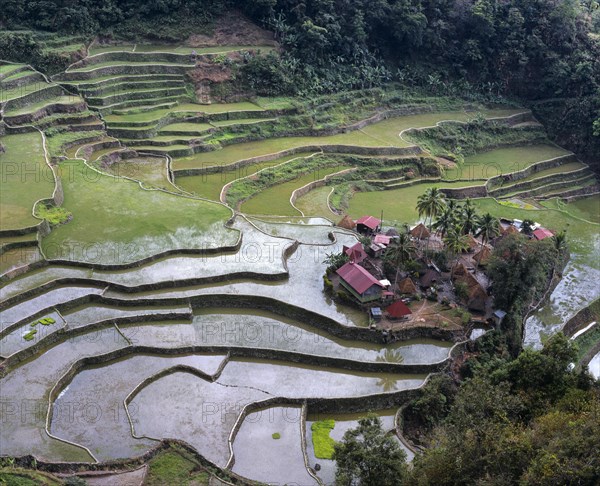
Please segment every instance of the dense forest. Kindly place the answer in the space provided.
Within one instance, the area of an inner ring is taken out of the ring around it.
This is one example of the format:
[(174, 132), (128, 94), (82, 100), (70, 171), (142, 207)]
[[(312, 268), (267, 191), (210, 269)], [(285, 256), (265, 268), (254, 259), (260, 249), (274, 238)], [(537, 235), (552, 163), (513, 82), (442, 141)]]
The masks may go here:
[(531, 107), (557, 141), (575, 151), (598, 168), (600, 163), (600, 8), (595, 0), (362, 0), (211, 0), (207, 1), (159, 0), (148, 1), (130, 0), (42, 0), (36, 1), (4, 0), (0, 16), (0, 24), (6, 31), (0, 37), (0, 57), (23, 55), (44, 64), (36, 54), (35, 40), (14, 30), (26, 28), (90, 36), (148, 36), (165, 40), (181, 39), (191, 34), (210, 30), (215, 19), (227, 10), (239, 9), (255, 21), (273, 32), (283, 48), (282, 56), (257, 60), (247, 68), (248, 80), (267, 94), (291, 94), (302, 95), (376, 86), (391, 81), (428, 90), (435, 95), (476, 93), (491, 100), (505, 96)]

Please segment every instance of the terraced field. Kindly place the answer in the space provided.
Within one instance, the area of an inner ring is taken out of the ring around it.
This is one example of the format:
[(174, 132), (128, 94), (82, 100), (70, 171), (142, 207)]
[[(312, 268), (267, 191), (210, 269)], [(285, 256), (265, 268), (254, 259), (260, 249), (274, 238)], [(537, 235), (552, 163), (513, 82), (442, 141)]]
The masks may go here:
[[(198, 60), (209, 62), (219, 52), (271, 49), (264, 46), (224, 46), (206, 49), (175, 45), (91, 45), (87, 57), (50, 79), (24, 65), (0, 63), (1, 110), (0, 333), (0, 395), (9, 412), (0, 431), (0, 455), (34, 455), (38, 460), (92, 463), (139, 456), (169, 437), (186, 441), (210, 462), (236, 476), (264, 482), (331, 484), (334, 464), (313, 455), (311, 423), (318, 417), (337, 420), (331, 436), (337, 439), (370, 409), (395, 433), (397, 408), (434, 373), (446, 366), (453, 342), (462, 337), (442, 328), (434, 337), (403, 335), (393, 344), (369, 329), (364, 312), (332, 301), (323, 292), (324, 258), (357, 242), (357, 234), (331, 225), (343, 216), (383, 215), (385, 226), (417, 222), (416, 199), (426, 188), (436, 186), (455, 198), (473, 197), (479, 209), (504, 218), (534, 219), (553, 230), (567, 228), (573, 257), (549, 303), (527, 320), (526, 339), (534, 345), (597, 296), (599, 209), (598, 182), (585, 164), (544, 138), (537, 126), (526, 143), (509, 143), (468, 154), (463, 161), (440, 157), (411, 141), (410, 133), (441, 123), (465, 123), (477, 116), (526, 140), (533, 121), (531, 114), (517, 107), (491, 108), (456, 100), (438, 110), (429, 98), (362, 107), (360, 120), (344, 106), (329, 106), (325, 101), (257, 98), (233, 103), (202, 104), (187, 76)], [(69, 50), (79, 46), (79, 38), (66, 38), (49, 48)], [(327, 120), (340, 118), (348, 122), (331, 127)], [(286, 464), (285, 477), (280, 476), (282, 459)]]

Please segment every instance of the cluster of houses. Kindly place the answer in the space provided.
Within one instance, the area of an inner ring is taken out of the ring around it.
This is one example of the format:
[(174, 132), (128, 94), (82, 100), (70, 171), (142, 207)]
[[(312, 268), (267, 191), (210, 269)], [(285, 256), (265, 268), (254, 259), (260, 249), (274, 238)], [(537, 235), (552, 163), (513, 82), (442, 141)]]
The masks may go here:
[[(391, 319), (405, 319), (412, 313), (406, 304), (407, 300), (418, 295), (443, 300), (446, 296), (450, 302), (456, 299), (457, 289), (461, 285), (462, 302), (468, 309), (494, 319), (495, 317), (491, 308), (491, 297), (488, 291), (489, 283), (483, 272), (477, 272), (479, 267), (485, 267), (492, 255), (493, 248), (497, 241), (485, 243), (471, 235), (467, 236), (469, 249), (456, 262), (449, 273), (444, 276), (434, 262), (427, 261), (420, 273), (406, 276), (398, 281), (394, 289), (383, 273), (380, 259), (388, 247), (398, 235), (396, 229), (390, 229), (383, 233), (381, 220), (372, 216), (364, 216), (355, 221), (346, 216), (337, 225), (370, 237), (370, 245), (364, 246), (360, 241), (350, 247), (344, 246), (343, 250), (349, 261), (336, 271), (339, 285), (360, 304), (370, 307), (371, 316), (378, 320), (382, 315)], [(426, 239), (428, 248), (439, 250), (443, 248), (443, 242), (436, 234), (432, 235), (430, 231), (424, 224), (420, 223), (409, 231), (414, 242), (423, 243)], [(521, 231), (522, 220), (502, 220), (500, 228), (501, 232), (499, 238)], [(540, 240), (553, 236), (553, 233), (536, 223), (532, 228), (530, 237)], [(380, 305), (385, 308), (385, 314), (377, 307), (372, 305)]]

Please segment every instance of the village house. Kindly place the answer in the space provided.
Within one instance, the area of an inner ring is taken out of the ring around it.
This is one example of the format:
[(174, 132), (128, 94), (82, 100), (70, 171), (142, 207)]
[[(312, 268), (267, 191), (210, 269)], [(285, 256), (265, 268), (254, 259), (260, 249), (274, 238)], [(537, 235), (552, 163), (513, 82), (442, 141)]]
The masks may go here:
[(380, 231), (381, 220), (372, 216), (363, 216), (356, 221), (356, 230), (360, 233), (366, 235), (372, 235)]
[(367, 257), (367, 255), (361, 243), (357, 242), (356, 244), (350, 247), (343, 245), (343, 251), (349, 258), (350, 262), (359, 263), (363, 262)]
[(370, 302), (381, 299), (384, 286), (381, 282), (365, 269), (356, 263), (348, 262), (336, 271), (340, 278), (340, 284), (356, 298), (359, 302), (364, 303)]

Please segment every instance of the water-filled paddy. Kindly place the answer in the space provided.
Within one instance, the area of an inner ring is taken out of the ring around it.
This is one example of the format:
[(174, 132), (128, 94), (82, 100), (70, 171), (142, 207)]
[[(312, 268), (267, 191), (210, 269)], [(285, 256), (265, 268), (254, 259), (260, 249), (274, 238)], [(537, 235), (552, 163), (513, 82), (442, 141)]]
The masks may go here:
[[(282, 484), (317, 485), (316, 480), (307, 473), (302, 450), (301, 407), (289, 407), (275, 407), (263, 409), (248, 415), (243, 422), (235, 437), (233, 444), (233, 452), (235, 461), (232, 470), (242, 476), (268, 484)], [(278, 439), (273, 438), (273, 434), (277, 434)]]
[(354, 341), (338, 338), (317, 328), (279, 314), (253, 309), (204, 308), (195, 310), (193, 322), (149, 323), (121, 325), (122, 332), (135, 344), (153, 346), (166, 345), (173, 347), (190, 345), (228, 348), (232, 347), (269, 349), (358, 361), (406, 364), (425, 364), (439, 362), (447, 358), (451, 343), (427, 339), (418, 339), (394, 343), (386, 346), (365, 341)]
[[(210, 375), (216, 372), (225, 355), (193, 355), (171, 356), (137, 355), (127, 357), (104, 364), (87, 368), (77, 374), (61, 392), (59, 396), (54, 402), (50, 431), (56, 436), (86, 447), (101, 461), (125, 457), (133, 457), (141, 454), (156, 444), (154, 440), (133, 438), (131, 434), (131, 426), (123, 401), (142, 381), (166, 369), (182, 365), (196, 369)], [(134, 424), (139, 420), (136, 406), (128, 406), (129, 414)]]

